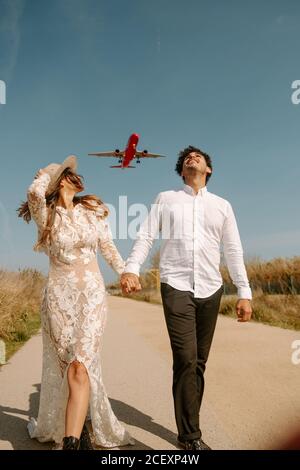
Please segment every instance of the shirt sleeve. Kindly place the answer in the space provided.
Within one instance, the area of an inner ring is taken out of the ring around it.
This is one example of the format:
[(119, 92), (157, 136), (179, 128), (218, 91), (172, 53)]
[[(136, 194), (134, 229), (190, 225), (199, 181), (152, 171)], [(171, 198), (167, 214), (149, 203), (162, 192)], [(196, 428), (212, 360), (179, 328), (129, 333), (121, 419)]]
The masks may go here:
[(142, 224), (137, 234), (136, 240), (133, 247), (131, 252), (126, 262), (125, 268), (125, 272), (132, 273), (139, 275), (140, 269), (142, 265), (145, 261), (153, 244), (153, 242), (161, 228), (162, 220), (162, 195), (163, 194), (159, 193), (151, 207), (149, 214), (145, 220)]
[(46, 199), (45, 195), (50, 181), (50, 174), (44, 173), (39, 176), (33, 180), (27, 191), (27, 197), (30, 213), (35, 222), (40, 230), (44, 229), (47, 224), (47, 218), (48, 212), (46, 204)]
[(223, 230), (222, 239), (224, 255), (229, 272), (231, 278), (238, 291), (238, 297), (241, 299), (252, 299), (252, 293), (250, 288), (246, 270), (243, 257), (243, 250), (237, 225), (234, 213), (231, 204), (228, 203), (227, 215), (224, 223)]
[(112, 234), (108, 220), (106, 219), (98, 219), (99, 226), (99, 230), (98, 247), (100, 252), (106, 261), (112, 268), (116, 273), (121, 274), (124, 272), (125, 263), (116, 247), (114, 243)]

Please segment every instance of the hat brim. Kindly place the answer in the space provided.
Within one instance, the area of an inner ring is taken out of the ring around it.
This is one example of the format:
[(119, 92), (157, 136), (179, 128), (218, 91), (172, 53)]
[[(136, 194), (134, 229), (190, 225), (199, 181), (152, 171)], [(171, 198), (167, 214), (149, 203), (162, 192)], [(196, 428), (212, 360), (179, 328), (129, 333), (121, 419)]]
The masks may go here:
[(74, 171), (76, 171), (77, 167), (77, 159), (75, 155), (70, 155), (65, 159), (55, 174), (52, 180), (56, 182), (59, 177), (64, 170), (69, 167)]
[(69, 155), (63, 162), (58, 169), (51, 180), (47, 192), (47, 194), (51, 193), (57, 181), (61, 175), (63, 171), (67, 168), (71, 168), (71, 170), (75, 172), (77, 168), (77, 157), (74, 155)]

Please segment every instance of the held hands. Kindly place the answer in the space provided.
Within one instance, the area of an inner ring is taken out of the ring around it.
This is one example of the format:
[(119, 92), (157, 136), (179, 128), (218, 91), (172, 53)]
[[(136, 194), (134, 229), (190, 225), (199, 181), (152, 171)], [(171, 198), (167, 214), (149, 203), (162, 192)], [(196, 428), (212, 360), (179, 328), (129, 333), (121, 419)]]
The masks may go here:
[(122, 293), (125, 294), (138, 291), (142, 289), (138, 276), (132, 273), (124, 273), (121, 275), (120, 284), (122, 289)]
[(251, 318), (252, 313), (252, 309), (250, 301), (246, 299), (239, 299), (237, 302), (236, 307), (236, 311), (238, 319), (238, 322), (246, 322), (250, 320)]

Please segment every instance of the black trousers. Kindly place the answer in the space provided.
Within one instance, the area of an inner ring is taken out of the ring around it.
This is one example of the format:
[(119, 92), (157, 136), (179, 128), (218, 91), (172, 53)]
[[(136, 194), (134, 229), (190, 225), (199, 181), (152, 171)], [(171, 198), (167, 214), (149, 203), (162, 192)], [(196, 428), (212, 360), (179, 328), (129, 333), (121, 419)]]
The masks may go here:
[(205, 298), (195, 298), (193, 293), (176, 289), (165, 283), (161, 283), (161, 294), (166, 322), (173, 354), (173, 395), (178, 436), (179, 440), (190, 440), (202, 437), (199, 422), (199, 414), (204, 388), (204, 373), (215, 329), (221, 298), (223, 291), (223, 285), (212, 296)]

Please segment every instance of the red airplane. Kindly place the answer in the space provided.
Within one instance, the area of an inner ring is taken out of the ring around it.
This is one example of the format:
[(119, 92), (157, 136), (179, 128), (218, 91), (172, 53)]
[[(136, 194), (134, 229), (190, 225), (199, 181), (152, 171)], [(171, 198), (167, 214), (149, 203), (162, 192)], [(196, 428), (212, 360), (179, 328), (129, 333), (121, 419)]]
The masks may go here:
[(101, 157), (116, 157), (119, 159), (118, 162), (120, 165), (111, 166), (111, 168), (136, 168), (130, 165), (131, 161), (136, 158), (137, 163), (140, 163), (140, 158), (151, 158), (166, 157), (162, 155), (150, 153), (146, 150), (142, 151), (138, 151), (136, 148), (139, 140), (139, 134), (133, 134), (129, 137), (127, 145), (125, 150), (121, 151), (118, 149), (112, 152), (89, 153), (88, 155), (96, 156)]

